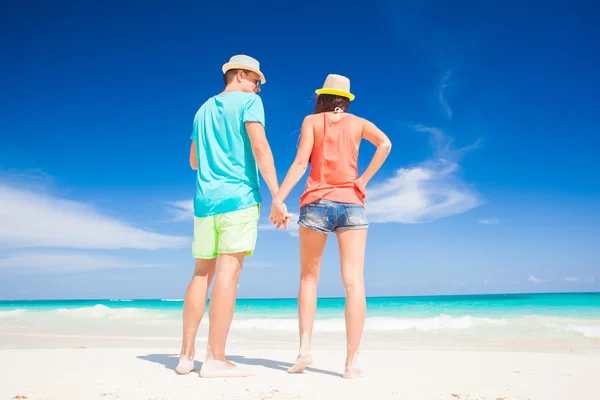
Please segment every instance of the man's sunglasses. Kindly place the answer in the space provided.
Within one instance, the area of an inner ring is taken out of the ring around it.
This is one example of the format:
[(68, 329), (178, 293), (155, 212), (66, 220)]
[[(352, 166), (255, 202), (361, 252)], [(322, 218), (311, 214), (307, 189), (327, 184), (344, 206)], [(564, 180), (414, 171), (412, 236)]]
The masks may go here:
[(251, 71), (245, 70), (242, 71), (250, 78), (249, 80), (254, 83), (257, 87), (258, 88), (262, 87), (261, 86), (261, 82), (260, 78), (253, 78), (251, 75), (250, 77)]

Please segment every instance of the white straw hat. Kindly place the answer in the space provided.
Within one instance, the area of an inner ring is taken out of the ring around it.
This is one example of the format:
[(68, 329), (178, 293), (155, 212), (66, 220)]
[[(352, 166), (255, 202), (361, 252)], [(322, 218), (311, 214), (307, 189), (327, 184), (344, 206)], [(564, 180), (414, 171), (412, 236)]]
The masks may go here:
[(317, 95), (324, 94), (328, 94), (350, 98), (351, 102), (355, 97), (350, 91), (350, 80), (346, 77), (341, 75), (333, 74), (329, 74), (326, 79), (324, 83), (322, 88), (315, 91)]
[(235, 55), (230, 58), (229, 62), (224, 64), (222, 68), (222, 72), (225, 73), (229, 70), (234, 69), (243, 69), (255, 72), (260, 76), (261, 85), (265, 84), (266, 80), (264, 74), (260, 70), (260, 66), (259, 62), (255, 59), (249, 56), (245, 55)]

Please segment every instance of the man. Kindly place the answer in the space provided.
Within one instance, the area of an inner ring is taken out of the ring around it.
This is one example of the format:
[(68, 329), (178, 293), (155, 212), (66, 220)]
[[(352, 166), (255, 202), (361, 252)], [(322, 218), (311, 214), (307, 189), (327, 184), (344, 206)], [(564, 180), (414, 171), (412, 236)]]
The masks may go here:
[[(266, 81), (257, 59), (244, 55), (235, 55), (223, 67), (225, 91), (207, 100), (196, 113), (191, 138), (190, 165), (196, 172), (196, 193), (194, 199), (194, 235), (192, 245), (192, 255), (196, 258), (195, 271), (185, 295), (183, 313), (183, 341), (176, 372), (186, 374), (193, 370), (196, 334), (206, 306), (208, 289), (215, 275), (209, 310), (209, 334), (206, 356), (200, 372), (200, 377), (228, 377), (246, 375), (225, 359), (225, 346), (234, 312), (237, 285), (245, 256), (252, 256), (255, 247), (261, 199), (259, 191), (259, 170), (273, 197), (279, 189), (273, 156), (265, 134), (265, 120), (262, 100), (257, 94)], [(272, 206), (272, 212), (279, 226), (287, 226), (288, 218), (285, 207)]]

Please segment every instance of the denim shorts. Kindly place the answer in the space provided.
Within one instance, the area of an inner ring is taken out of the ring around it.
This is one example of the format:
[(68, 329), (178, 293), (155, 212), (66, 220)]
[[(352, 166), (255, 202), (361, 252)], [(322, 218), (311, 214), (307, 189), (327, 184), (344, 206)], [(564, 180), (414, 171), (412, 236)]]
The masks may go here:
[(322, 199), (301, 207), (298, 224), (313, 230), (325, 233), (329, 233), (342, 230), (355, 229), (368, 229), (368, 221), (365, 209), (362, 205), (336, 202), (328, 200)]

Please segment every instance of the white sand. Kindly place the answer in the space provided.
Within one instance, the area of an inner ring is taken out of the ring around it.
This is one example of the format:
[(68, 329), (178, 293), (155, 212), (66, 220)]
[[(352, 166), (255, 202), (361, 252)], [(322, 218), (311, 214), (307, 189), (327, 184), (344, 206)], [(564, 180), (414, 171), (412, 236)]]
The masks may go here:
[[(238, 342), (227, 347), (230, 359), (255, 375), (251, 377), (231, 379), (202, 379), (194, 372), (185, 376), (175, 375), (177, 344), (169, 348), (108, 348), (0, 349), (0, 399), (55, 399), (59, 400), (126, 399), (166, 400), (177, 399), (362, 399), (376, 400), (389, 398), (413, 400), (449, 399), (492, 400), (504, 399), (569, 400), (600, 400), (600, 355), (547, 352), (530, 353), (505, 351), (439, 350), (363, 350), (361, 360), (369, 376), (358, 380), (345, 380), (341, 378), (344, 356), (342, 349), (334, 350), (322, 345), (314, 351), (315, 363), (304, 375), (290, 375), (285, 372), (296, 355), (294, 348), (274, 349), (250, 347)], [(196, 359), (201, 360), (204, 352), (200, 351)], [(198, 346), (205, 346), (204, 341), (198, 340)], [(202, 363), (195, 361), (198, 369)]]
[[(594, 321), (562, 321), (558, 328), (546, 328), (547, 320), (525, 319), (503, 324), (484, 324), (455, 328), (390, 330), (367, 327), (363, 339), (361, 363), (369, 376), (356, 380), (342, 380), (345, 340), (342, 321), (331, 330), (331, 321), (317, 321), (313, 344), (314, 363), (304, 375), (290, 375), (286, 371), (297, 355), (298, 338), (294, 325), (273, 319), (254, 326), (252, 321), (234, 321), (226, 353), (239, 367), (253, 373), (253, 377), (228, 379), (203, 379), (195, 372), (183, 377), (174, 373), (181, 340), (181, 322), (179, 317), (161, 320), (134, 310), (111, 314), (89, 315), (89, 308), (69, 312), (13, 313), (0, 320), (0, 400), (23, 399), (82, 400), (105, 399), (164, 400), (181, 399), (314, 399), (343, 400), (347, 399), (468, 400), (600, 400), (600, 338), (560, 328), (568, 324), (595, 328)], [(203, 323), (198, 334), (196, 364), (198, 372), (206, 349), (207, 324)], [(97, 307), (92, 311), (107, 311)]]

